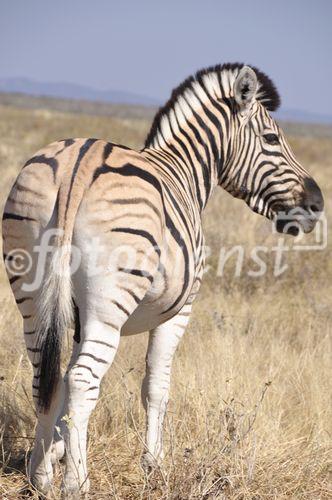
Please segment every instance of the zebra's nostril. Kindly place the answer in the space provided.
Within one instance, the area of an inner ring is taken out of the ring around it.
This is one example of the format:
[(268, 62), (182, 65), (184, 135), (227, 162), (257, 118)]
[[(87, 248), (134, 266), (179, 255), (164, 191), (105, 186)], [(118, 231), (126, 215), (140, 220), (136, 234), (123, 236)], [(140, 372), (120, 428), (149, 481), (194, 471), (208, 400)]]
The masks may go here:
[(311, 178), (304, 179), (304, 186), (305, 190), (304, 195), (304, 206), (309, 210), (315, 213), (323, 211), (324, 205), (324, 201), (321, 190), (315, 181)]
[(313, 212), (319, 212), (321, 211), (319, 207), (315, 204), (311, 204), (309, 207), (309, 209)]

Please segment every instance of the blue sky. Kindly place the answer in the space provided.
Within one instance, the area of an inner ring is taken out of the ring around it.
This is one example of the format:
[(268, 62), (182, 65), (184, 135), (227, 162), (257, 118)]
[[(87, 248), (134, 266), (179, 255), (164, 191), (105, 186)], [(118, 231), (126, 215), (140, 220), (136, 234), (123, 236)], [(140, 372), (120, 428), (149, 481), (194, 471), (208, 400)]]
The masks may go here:
[(62, 81), (86, 85), (101, 89), (115, 89), (133, 92), (163, 100), (167, 98), (172, 88), (197, 69), (212, 64), (237, 61), (253, 64), (269, 75), (276, 82), (282, 97), (283, 107), (332, 115), (332, 57), (332, 1), (326, 0), (228, 0), (168, 1), (146, 0), (94, 0), (0, 0), (0, 77), (25, 77), (42, 81)]

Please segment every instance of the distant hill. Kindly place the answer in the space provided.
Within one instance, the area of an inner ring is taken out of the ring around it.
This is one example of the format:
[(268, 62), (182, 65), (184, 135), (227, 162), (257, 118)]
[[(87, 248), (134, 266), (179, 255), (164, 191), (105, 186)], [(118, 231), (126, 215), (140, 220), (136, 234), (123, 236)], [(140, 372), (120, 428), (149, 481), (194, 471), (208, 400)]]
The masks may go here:
[[(158, 107), (163, 103), (156, 99), (129, 92), (114, 90), (98, 90), (87, 86), (62, 82), (39, 82), (24, 78), (0, 78), (0, 92), (7, 93), (25, 94), (37, 97), (53, 97), (59, 99), (65, 99), (124, 105), (144, 106), (151, 107)], [(275, 113), (275, 117), (279, 120), (288, 122), (309, 123), (332, 124), (332, 116), (292, 109), (282, 109)]]
[[(0, 105), (29, 109), (45, 109), (68, 113), (83, 114), (97, 116), (110, 116), (124, 120), (135, 120), (151, 122), (158, 109), (157, 105), (151, 105), (109, 102), (74, 98), (62, 98), (51, 96), (42, 96), (16, 92), (5, 92), (0, 89)], [(328, 137), (332, 137), (332, 118), (329, 122), (328, 117), (297, 111), (287, 112), (285, 110), (274, 114), (276, 118), (281, 124), (286, 133), (295, 136)]]
[(116, 90), (98, 90), (90, 87), (77, 84), (73, 84), (64, 82), (39, 82), (24, 78), (2, 78), (0, 81), (0, 92), (13, 93), (22, 93), (34, 96), (46, 96), (59, 98), (106, 102), (121, 104), (127, 104), (151, 106), (161, 105), (157, 100), (149, 97), (133, 93)]
[(34, 110), (37, 109), (51, 110), (60, 112), (98, 116), (110, 116), (122, 119), (151, 121), (157, 111), (157, 107), (152, 106), (128, 104), (122, 104), (85, 100), (60, 98), (43, 96), (36, 96), (19, 93), (9, 93), (0, 91), (0, 105)]

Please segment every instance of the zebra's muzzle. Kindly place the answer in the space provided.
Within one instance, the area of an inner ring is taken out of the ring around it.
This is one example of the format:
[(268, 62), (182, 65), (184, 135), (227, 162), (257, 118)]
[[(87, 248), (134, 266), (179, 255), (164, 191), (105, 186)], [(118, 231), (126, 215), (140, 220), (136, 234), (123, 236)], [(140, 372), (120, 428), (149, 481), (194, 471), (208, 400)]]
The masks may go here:
[(279, 233), (288, 234), (296, 236), (301, 232), (306, 233), (310, 233), (314, 228), (317, 222), (320, 218), (324, 208), (324, 201), (321, 190), (317, 184), (312, 178), (309, 177), (304, 179), (302, 193), (298, 193), (299, 197), (295, 207), (284, 207), (279, 204), (277, 204), (273, 207), (274, 217), (276, 228)]

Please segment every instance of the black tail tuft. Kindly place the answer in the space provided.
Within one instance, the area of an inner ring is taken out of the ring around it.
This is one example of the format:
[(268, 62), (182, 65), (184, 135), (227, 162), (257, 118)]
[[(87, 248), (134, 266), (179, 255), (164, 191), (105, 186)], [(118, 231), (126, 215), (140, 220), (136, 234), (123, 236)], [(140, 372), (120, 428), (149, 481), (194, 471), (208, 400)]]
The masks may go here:
[(47, 332), (43, 332), (41, 337), (39, 346), (40, 350), (39, 384), (38, 403), (40, 410), (47, 412), (51, 404), (52, 398), (59, 382), (60, 370), (61, 344), (62, 332), (58, 332), (58, 324), (55, 309), (54, 311)]

